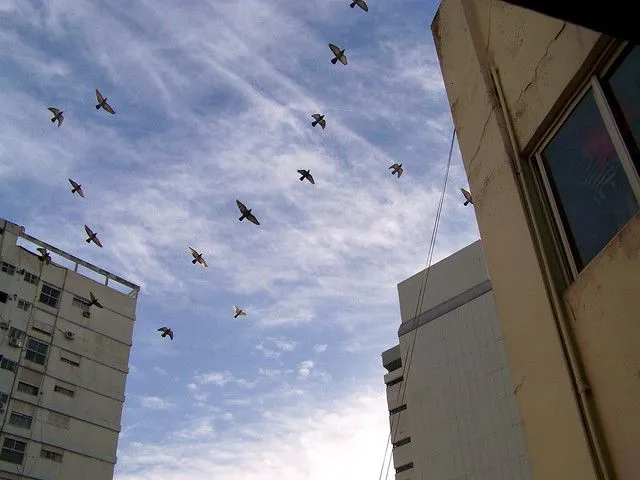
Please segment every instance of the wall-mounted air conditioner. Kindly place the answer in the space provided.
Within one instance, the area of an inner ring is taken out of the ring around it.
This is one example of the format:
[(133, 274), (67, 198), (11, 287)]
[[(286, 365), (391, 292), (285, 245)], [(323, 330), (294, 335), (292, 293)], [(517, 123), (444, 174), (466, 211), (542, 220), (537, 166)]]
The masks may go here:
[(66, 331), (65, 334), (65, 338), (71, 340), (73, 340), (75, 336), (75, 333), (70, 331)]
[(90, 318), (90, 313), (87, 309), (87, 311), (83, 311), (82, 315), (86, 318)]
[(11, 337), (9, 340), (9, 345), (15, 347), (21, 348), (23, 346), (22, 341), (15, 337)]

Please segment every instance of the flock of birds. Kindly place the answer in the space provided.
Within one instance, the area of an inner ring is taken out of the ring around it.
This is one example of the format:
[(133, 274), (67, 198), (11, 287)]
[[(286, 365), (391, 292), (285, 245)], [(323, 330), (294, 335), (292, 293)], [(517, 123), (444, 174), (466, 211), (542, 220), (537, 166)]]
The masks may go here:
[[(340, 48), (336, 44), (328, 43), (329, 48), (334, 56), (330, 61), (334, 66), (338, 62), (344, 65), (348, 63), (344, 48)], [(247, 220), (256, 225), (261, 224), (249, 208), (236, 199), (237, 206), (241, 214), (239, 221)], [(98, 103), (95, 106), (96, 110), (102, 109), (112, 115), (116, 113), (107, 100), (97, 88), (96, 97)], [(208, 267), (202, 253), (189, 246), (188, 251), (193, 258), (192, 263), (204, 267)], [(98, 237), (97, 233), (85, 224), (84, 226), (87, 237), (85, 241), (89, 243), (93, 242), (97, 246), (102, 248), (102, 244)], [(64, 118), (64, 111), (55, 107), (47, 107), (53, 115), (51, 119), (52, 123), (58, 122), (58, 128), (62, 125)], [(318, 124), (324, 131), (326, 124), (325, 114), (315, 113), (310, 116), (314, 121), (310, 124), (315, 128)], [(315, 185), (315, 180), (309, 169), (299, 169), (300, 181), (306, 180)], [(73, 194), (77, 193), (81, 198), (85, 197), (82, 185), (69, 178)], [(392, 170), (391, 175), (396, 175), (399, 179), (403, 172), (402, 164), (395, 163), (388, 168)], [(168, 337), (173, 341), (174, 334), (171, 328), (164, 326), (158, 329), (163, 338)], [(368, 13), (368, 6), (365, 0), (354, 0), (349, 5), (353, 9), (356, 5)], [(45, 248), (38, 248), (41, 254), (40, 259), (48, 264), (52, 260)], [(93, 293), (89, 291), (91, 299), (87, 307), (94, 305), (99, 308), (104, 308)], [(247, 315), (243, 309), (233, 304), (234, 318)], [(472, 202), (471, 193), (461, 187), (465, 199), (464, 206)]]

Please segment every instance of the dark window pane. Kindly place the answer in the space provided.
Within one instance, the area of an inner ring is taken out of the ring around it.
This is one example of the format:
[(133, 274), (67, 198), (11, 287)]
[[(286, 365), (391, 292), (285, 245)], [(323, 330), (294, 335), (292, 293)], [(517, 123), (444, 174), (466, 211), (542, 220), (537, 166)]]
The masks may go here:
[(578, 269), (582, 268), (597, 255), (638, 210), (638, 204), (594, 100), (593, 94), (590, 90), (580, 102), (543, 152), (543, 160), (563, 223), (573, 249)]
[(614, 67), (611, 73), (604, 79), (603, 86), (619, 126), (634, 160), (636, 168), (640, 171), (640, 47), (633, 47), (618, 66)]

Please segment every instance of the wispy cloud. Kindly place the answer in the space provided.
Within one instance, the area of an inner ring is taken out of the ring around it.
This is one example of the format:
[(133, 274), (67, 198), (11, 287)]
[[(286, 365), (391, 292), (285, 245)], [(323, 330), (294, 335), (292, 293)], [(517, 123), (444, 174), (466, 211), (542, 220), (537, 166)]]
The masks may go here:
[(139, 398), (139, 402), (142, 407), (155, 410), (166, 410), (170, 409), (174, 407), (174, 405), (167, 401), (161, 398), (152, 396), (143, 396)]

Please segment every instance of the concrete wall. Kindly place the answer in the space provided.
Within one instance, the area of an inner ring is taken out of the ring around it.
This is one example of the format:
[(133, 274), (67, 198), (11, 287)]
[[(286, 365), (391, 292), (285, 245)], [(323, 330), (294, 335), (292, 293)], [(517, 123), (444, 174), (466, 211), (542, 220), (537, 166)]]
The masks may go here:
[[(497, 101), (488, 81), (488, 68), (495, 65), (499, 72), (518, 143), (527, 156), (563, 110), (580, 85), (584, 84), (608, 41), (597, 33), (497, 1), (483, 0), (444, 0), (433, 22), (432, 29), (469, 182), (513, 376), (526, 379), (517, 398), (525, 427), (526, 442), (535, 479), (597, 479), (585, 428), (543, 276), (511, 164), (509, 146)], [(567, 289), (560, 281), (552, 285), (564, 299), (564, 310), (569, 318), (608, 450), (618, 478), (636, 479), (639, 471), (634, 453), (640, 450), (640, 351), (632, 342), (639, 337), (640, 296), (634, 294), (640, 267), (640, 220), (636, 216)], [(539, 206), (542, 198), (535, 192), (530, 192)], [(540, 247), (549, 253), (549, 244)]]

